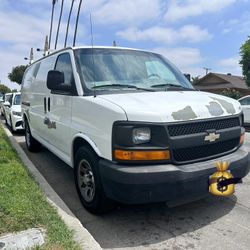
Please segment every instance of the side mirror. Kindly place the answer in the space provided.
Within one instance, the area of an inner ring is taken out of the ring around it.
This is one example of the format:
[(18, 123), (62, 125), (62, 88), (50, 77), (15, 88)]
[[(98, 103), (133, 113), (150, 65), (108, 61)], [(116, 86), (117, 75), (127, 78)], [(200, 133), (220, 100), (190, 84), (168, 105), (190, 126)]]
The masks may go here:
[(67, 84), (64, 83), (65, 79), (64, 77), (64, 73), (56, 70), (50, 70), (47, 75), (47, 85), (48, 89), (56, 91), (64, 91), (68, 92), (71, 91), (71, 86)]
[(3, 103), (4, 106), (9, 107), (10, 107), (10, 103), (11, 102), (7, 101)]
[(191, 75), (187, 73), (184, 73), (185, 78), (186, 77), (189, 82), (191, 81)]

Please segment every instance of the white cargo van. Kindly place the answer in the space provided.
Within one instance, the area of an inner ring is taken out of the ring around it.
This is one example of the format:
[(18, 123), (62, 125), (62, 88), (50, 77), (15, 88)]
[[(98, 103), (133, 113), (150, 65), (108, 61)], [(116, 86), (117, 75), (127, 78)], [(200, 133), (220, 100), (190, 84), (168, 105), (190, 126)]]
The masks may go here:
[(208, 195), (209, 178), (216, 170), (215, 161), (229, 161), (231, 174), (242, 179), (249, 171), (249, 154), (243, 143), (244, 139), (243, 116), (239, 102), (223, 96), (197, 91), (175, 66), (162, 56), (155, 53), (132, 49), (113, 47), (75, 47), (61, 50), (41, 59), (34, 63), (26, 70), (22, 85), (22, 110), (27, 146), (30, 151), (37, 151), (41, 144), (45, 146), (74, 169), (76, 188), (83, 204), (90, 212), (100, 212), (106, 209), (112, 200), (132, 204), (195, 199)]

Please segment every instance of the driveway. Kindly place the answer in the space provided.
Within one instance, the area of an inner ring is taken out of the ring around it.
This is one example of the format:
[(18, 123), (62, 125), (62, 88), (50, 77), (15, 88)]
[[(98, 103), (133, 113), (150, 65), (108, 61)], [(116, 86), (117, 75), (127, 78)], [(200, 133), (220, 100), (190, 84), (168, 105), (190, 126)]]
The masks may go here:
[[(15, 137), (30, 159), (72, 211), (77, 216), (84, 226), (93, 236), (103, 249), (148, 249), (152, 250), (167, 249), (249, 249), (250, 243), (250, 174), (245, 178), (243, 184), (236, 185), (236, 194), (228, 198), (209, 196), (208, 198), (188, 204), (173, 208), (168, 208), (164, 203), (160, 204), (129, 206), (122, 205), (115, 210), (108, 214), (100, 216), (96, 216), (89, 213), (83, 208), (78, 198), (74, 185), (73, 170), (54, 155), (44, 148), (38, 153), (33, 153), (27, 152), (24, 140), (23, 134), (16, 134)], [(250, 148), (250, 134), (246, 134), (246, 145)]]

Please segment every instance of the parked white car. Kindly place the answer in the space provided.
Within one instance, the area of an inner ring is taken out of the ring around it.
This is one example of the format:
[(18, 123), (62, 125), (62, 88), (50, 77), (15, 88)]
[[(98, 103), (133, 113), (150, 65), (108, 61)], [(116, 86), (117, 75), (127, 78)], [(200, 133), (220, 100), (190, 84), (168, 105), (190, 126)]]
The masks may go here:
[(4, 94), (0, 93), (0, 114), (3, 115), (2, 110), (2, 105), (4, 102)]
[(242, 109), (239, 102), (228, 97), (196, 91), (180, 71), (161, 55), (141, 50), (113, 47), (79, 47), (63, 49), (53, 53), (35, 62), (26, 70), (22, 85), (22, 111), (25, 129), (26, 145), (30, 151), (37, 151), (41, 144), (45, 146), (73, 168), (76, 186), (81, 202), (91, 212), (100, 212), (105, 210), (112, 200), (130, 204), (168, 201), (194, 200), (208, 195), (210, 177), (216, 170), (215, 165), (217, 161), (230, 161), (230, 171), (236, 177), (243, 178), (249, 171), (249, 151), (243, 144), (244, 134)]
[(9, 101), (4, 102), (4, 108), (5, 118), (6, 122), (10, 128), (12, 132), (14, 132), (18, 130), (23, 130), (23, 124), (21, 112), (21, 94), (19, 93), (14, 93), (10, 95)]
[(250, 125), (250, 95), (246, 95), (248, 96), (245, 96), (241, 98), (238, 100), (240, 103), (241, 104), (244, 115), (244, 122), (246, 125)]
[(5, 116), (5, 102), (9, 102), (10, 96), (11, 98), (12, 93), (6, 93), (5, 95), (4, 93), (3, 100), (4, 101), (0, 102), (0, 112), (2, 116)]

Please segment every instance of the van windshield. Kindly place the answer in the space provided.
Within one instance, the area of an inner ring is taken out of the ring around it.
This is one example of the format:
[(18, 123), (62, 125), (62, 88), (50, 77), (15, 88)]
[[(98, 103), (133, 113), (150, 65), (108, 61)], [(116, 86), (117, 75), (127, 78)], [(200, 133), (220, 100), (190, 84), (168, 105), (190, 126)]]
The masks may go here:
[(194, 90), (191, 84), (181, 72), (165, 58), (160, 55), (154, 53), (134, 50), (124, 49), (100, 48), (96, 48), (90, 49), (79, 49), (75, 51), (76, 57), (80, 70), (81, 76), (85, 86), (89, 91), (94, 89), (110, 91), (127, 89), (160, 91), (163, 89), (167, 90), (172, 88)]

